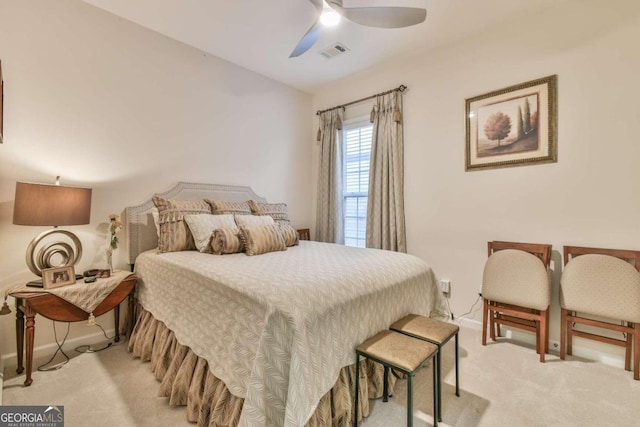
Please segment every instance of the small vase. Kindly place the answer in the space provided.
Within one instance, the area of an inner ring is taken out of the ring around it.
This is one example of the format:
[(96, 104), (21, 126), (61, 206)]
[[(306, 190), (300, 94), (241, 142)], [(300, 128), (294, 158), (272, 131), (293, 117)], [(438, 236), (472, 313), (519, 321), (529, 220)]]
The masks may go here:
[(113, 273), (113, 267), (112, 260), (113, 250), (110, 246), (106, 251), (107, 255), (107, 267), (110, 273)]

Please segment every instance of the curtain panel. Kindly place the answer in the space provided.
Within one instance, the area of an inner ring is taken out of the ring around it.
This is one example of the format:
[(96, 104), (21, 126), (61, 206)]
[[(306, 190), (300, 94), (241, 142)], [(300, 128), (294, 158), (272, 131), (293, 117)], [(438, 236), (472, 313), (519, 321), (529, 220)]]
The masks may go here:
[(378, 96), (372, 114), (373, 129), (368, 198), (366, 234), (366, 247), (402, 252), (406, 252), (406, 236), (404, 206), (404, 166), (402, 116), (402, 93), (397, 90), (390, 94)]
[(316, 226), (316, 241), (344, 244), (343, 203), (343, 162), (342, 129), (343, 109), (340, 107), (320, 114), (320, 134), (321, 148), (318, 187)]

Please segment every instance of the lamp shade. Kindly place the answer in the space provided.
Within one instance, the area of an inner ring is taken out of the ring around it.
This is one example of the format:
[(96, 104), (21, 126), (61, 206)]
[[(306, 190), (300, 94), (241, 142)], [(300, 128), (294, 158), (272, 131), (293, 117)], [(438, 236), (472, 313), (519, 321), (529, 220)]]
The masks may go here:
[(90, 224), (91, 197), (92, 189), (62, 186), (17, 182), (16, 187), (13, 224), (20, 225), (43, 226), (62, 226)]

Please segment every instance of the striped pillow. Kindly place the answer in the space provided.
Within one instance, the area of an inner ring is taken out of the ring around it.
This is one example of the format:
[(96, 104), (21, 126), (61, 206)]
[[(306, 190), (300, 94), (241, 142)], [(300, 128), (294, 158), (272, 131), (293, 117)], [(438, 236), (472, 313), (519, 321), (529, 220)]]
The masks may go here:
[(249, 205), (247, 201), (235, 202), (224, 201), (212, 199), (205, 199), (206, 202), (211, 206), (211, 210), (214, 215), (222, 214), (243, 215), (251, 215), (251, 210)]
[(244, 245), (241, 237), (240, 230), (236, 227), (228, 227), (226, 228), (220, 228), (213, 231), (211, 239), (211, 246), (214, 254), (218, 255), (244, 252)]
[(276, 223), (285, 224), (290, 224), (290, 220), (287, 211), (287, 205), (284, 203), (279, 203), (273, 204), (256, 202), (252, 200), (249, 200), (248, 203), (253, 214), (262, 216), (266, 215), (270, 216), (274, 219)]
[(202, 200), (175, 200), (165, 199), (155, 195), (152, 199), (159, 212), (159, 223), (160, 229), (158, 241), (158, 247), (161, 252), (167, 252), (191, 250), (195, 250), (196, 246), (192, 235), (184, 219), (184, 215), (192, 215), (211, 214), (210, 206)]
[(299, 238), (298, 233), (291, 225), (285, 224), (278, 224), (280, 232), (283, 237), (286, 247), (294, 246), (299, 244)]
[(253, 227), (239, 227), (240, 231), (240, 235), (246, 251), (246, 254), (250, 256), (262, 254), (270, 252), (286, 250), (286, 246), (278, 225), (274, 224), (275, 225), (269, 225)]

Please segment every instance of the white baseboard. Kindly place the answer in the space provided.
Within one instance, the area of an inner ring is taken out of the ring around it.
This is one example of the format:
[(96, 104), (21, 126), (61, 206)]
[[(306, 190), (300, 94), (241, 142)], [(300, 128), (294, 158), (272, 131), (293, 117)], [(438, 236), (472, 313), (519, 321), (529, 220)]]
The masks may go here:
[[(605, 353), (601, 351), (578, 345), (574, 343), (573, 348), (573, 355), (582, 358), (599, 362), (611, 366), (619, 368), (624, 368), (624, 357), (609, 353)], [(528, 334), (502, 326), (502, 329), (506, 332), (505, 337), (531, 345), (535, 345), (534, 334)], [(482, 331), (482, 322), (474, 319), (461, 318), (455, 320), (459, 325), (478, 331)], [(550, 354), (559, 355), (559, 342), (554, 340), (550, 340)]]
[[(82, 336), (67, 340), (62, 347), (64, 351), (68, 353), (73, 352), (76, 347), (83, 345), (93, 345), (108, 341), (105, 337), (101, 330), (96, 333)], [(34, 348), (34, 360), (35, 360), (53, 355), (57, 348), (56, 343), (51, 343)], [(10, 368), (15, 370), (17, 367), (17, 351), (0, 356), (0, 365), (2, 368), (2, 374), (4, 371), (4, 366), (10, 367)], [(115, 335), (115, 328), (105, 330), (105, 333), (110, 337)], [(124, 335), (121, 335), (120, 339), (125, 340), (128, 338)]]

